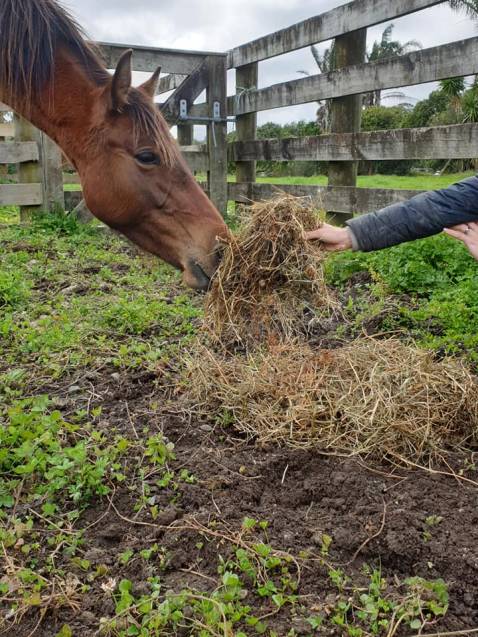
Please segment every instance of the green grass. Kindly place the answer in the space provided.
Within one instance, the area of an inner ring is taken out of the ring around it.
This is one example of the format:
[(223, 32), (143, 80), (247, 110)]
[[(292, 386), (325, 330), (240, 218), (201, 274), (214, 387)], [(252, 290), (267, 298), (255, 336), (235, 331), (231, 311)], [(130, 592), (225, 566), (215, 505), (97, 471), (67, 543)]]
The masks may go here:
[[(449, 174), (438, 176), (426, 174), (402, 176), (392, 175), (382, 175), (358, 176), (358, 187), (365, 188), (388, 189), (431, 190), (446, 187), (458, 181), (476, 175), (471, 171), (466, 172)], [(270, 183), (280, 185), (313, 185), (326, 186), (328, 182), (327, 176), (323, 175), (308, 177), (288, 177), (284, 176), (280, 177), (259, 176), (256, 180), (260, 183)], [(198, 181), (206, 181), (206, 175), (197, 175)], [(235, 175), (229, 175), (228, 182), (235, 182)]]
[(189, 292), (179, 287), (179, 277), (172, 269), (158, 261), (145, 256), (135, 256), (122, 241), (95, 228), (81, 227), (68, 217), (40, 217), (31, 225), (8, 225), (1, 231), (2, 249), (0, 257), (0, 346), (2, 353), (0, 364), (0, 397), (9, 391), (8, 377), (15, 370), (24, 370), (24, 376), (19, 375), (14, 384), (19, 390), (27, 378), (29, 368), (52, 379), (67, 376), (79, 368), (106, 365), (119, 368), (154, 365), (167, 360), (171, 354), (194, 333), (194, 320), (200, 312)]
[[(465, 172), (467, 173), (447, 174), (441, 176), (427, 175), (398, 176), (394, 175), (383, 175), (359, 176), (358, 181), (358, 187), (365, 188), (428, 190), (443, 188), (468, 177), (474, 176), (474, 172)], [(268, 183), (294, 185), (317, 185), (326, 186), (328, 181), (326, 176), (318, 176), (314, 177), (259, 177), (257, 181), (261, 183)]]

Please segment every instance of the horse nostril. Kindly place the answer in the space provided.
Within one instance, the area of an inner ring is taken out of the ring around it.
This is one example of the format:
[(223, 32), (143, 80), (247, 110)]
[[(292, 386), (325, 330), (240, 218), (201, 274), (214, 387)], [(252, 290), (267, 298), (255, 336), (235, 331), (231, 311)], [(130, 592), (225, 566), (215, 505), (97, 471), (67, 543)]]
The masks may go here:
[(225, 250), (225, 246), (224, 243), (220, 242), (218, 243), (217, 243), (214, 249), (213, 254), (214, 259), (216, 268), (218, 267), (221, 262), (224, 255)]
[(194, 280), (194, 284), (191, 286), (197, 289), (205, 291), (209, 288), (211, 281), (211, 277), (204, 269), (201, 264), (194, 260), (189, 260), (189, 271), (192, 276)]

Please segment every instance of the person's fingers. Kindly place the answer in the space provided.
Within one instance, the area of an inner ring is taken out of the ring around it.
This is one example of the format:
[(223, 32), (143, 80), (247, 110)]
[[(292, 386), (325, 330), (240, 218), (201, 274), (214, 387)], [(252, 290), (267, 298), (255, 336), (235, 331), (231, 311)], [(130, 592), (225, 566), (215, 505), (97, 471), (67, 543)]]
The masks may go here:
[[(478, 222), (472, 222), (465, 224), (459, 224), (450, 228), (444, 230), (452, 230), (463, 234), (467, 236), (473, 234), (478, 236)], [(450, 236), (455, 236), (454, 234)]]
[(478, 234), (478, 222), (470, 222), (468, 225), (470, 234)]
[(445, 228), (444, 230), (445, 234), (461, 241), (464, 242), (467, 236), (464, 231), (460, 230), (456, 230), (457, 226), (456, 226), (452, 228)]
[(467, 234), (460, 231), (456, 231), (452, 229), (445, 229), (444, 232), (448, 235), (464, 243), (467, 248), (471, 250), (475, 249), (478, 245), (478, 227), (477, 231), (472, 234), (471, 232)]
[(471, 226), (468, 224), (459, 224), (451, 227), (452, 230), (463, 233), (463, 234), (467, 234), (471, 231)]
[(472, 257), (478, 261), (478, 222), (471, 222), (468, 224), (463, 224), (450, 228), (445, 228), (444, 232), (448, 235), (462, 242), (466, 246)]
[(318, 228), (318, 229), (311, 231), (309, 231), (305, 232), (305, 239), (308, 240), (321, 240), (322, 238), (323, 232), (323, 228)]
[(333, 239), (333, 235), (338, 231), (338, 228), (329, 224), (324, 223), (319, 227), (311, 231), (306, 231), (305, 234), (306, 239), (311, 240), (329, 240)]

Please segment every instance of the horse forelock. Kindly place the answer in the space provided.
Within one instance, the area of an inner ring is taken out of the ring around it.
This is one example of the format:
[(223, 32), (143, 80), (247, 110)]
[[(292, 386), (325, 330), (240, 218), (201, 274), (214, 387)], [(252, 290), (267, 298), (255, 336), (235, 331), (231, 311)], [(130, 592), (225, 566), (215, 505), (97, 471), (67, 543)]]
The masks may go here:
[(175, 143), (170, 133), (169, 128), (156, 106), (152, 104), (150, 98), (146, 96), (138, 89), (131, 89), (128, 98), (128, 103), (124, 109), (124, 113), (131, 117), (133, 124), (136, 141), (144, 137), (149, 139), (158, 149), (160, 153), (163, 165), (168, 166), (173, 166), (178, 159), (179, 153)]

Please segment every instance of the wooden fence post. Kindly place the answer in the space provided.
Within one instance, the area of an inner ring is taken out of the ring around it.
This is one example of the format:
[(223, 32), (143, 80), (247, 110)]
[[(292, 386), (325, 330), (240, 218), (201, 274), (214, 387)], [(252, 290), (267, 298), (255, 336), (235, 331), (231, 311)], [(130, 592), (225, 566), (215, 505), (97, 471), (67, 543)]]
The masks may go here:
[[(257, 89), (258, 85), (258, 62), (236, 68), (236, 96), (250, 89)], [(236, 125), (237, 141), (255, 140), (257, 132), (257, 112), (236, 117)], [(236, 183), (252, 183), (256, 181), (256, 161), (238, 161), (236, 164)]]
[(65, 212), (65, 202), (63, 182), (62, 163), (62, 156), (59, 147), (44, 133), (40, 133), (40, 160), (42, 173), (43, 195), (43, 207), (45, 211)]
[(214, 104), (219, 103), (220, 117), (223, 121), (210, 123), (208, 127), (208, 141), (209, 161), (208, 184), (209, 197), (224, 217), (227, 212), (228, 197), (227, 170), (227, 124), (225, 120), (227, 116), (227, 55), (210, 56), (209, 69), (209, 79), (207, 91), (207, 105), (211, 117), (214, 113)]
[[(331, 133), (352, 133), (360, 131), (362, 107), (362, 94), (333, 99), (331, 107)], [(359, 64), (365, 62), (367, 29), (362, 29), (335, 38), (335, 69), (340, 69), (350, 65)], [(328, 186), (343, 186), (356, 187), (357, 183), (358, 161), (342, 161), (340, 162), (329, 162), (328, 177)], [(344, 220), (352, 215), (340, 214), (338, 218)]]
[[(17, 165), (18, 177), (18, 183), (33, 184), (40, 184), (42, 181), (42, 171), (40, 162), (36, 161), (30, 161), (28, 162), (23, 162)], [(30, 122), (20, 116), (15, 114), (14, 118), (15, 128), (15, 141), (24, 141), (35, 142), (40, 145), (40, 131), (33, 126)], [(42, 210), (42, 205), (20, 206), (20, 217), (21, 221), (29, 221), (34, 214)]]
[(26, 184), (42, 184), (42, 203), (38, 205), (20, 206), (20, 217), (22, 221), (31, 220), (32, 215), (41, 211), (64, 210), (65, 206), (63, 186), (61, 153), (58, 147), (48, 136), (36, 129), (29, 121), (15, 114), (15, 141), (32, 141), (37, 143), (39, 148), (39, 161), (22, 162), (18, 166), (18, 182)]

